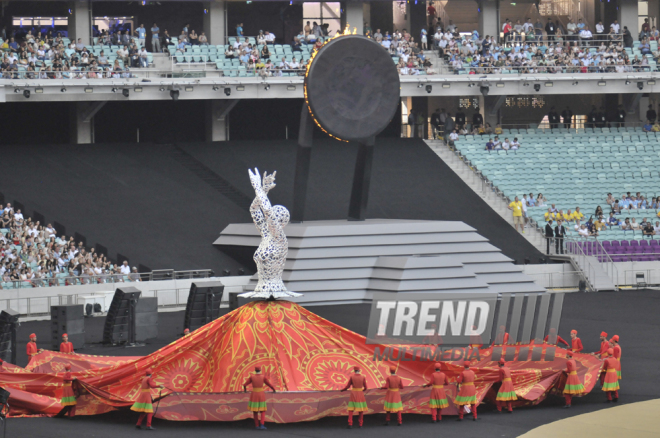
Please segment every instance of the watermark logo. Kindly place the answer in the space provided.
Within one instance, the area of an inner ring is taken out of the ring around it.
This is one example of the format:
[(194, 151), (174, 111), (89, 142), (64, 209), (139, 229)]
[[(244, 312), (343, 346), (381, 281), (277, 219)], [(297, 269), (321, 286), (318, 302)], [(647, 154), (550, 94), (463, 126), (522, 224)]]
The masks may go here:
[(444, 294), (437, 296), (420, 293), (407, 293), (405, 294), (375, 294), (372, 304), (368, 336), (368, 341), (372, 343), (398, 343), (457, 345), (489, 343), (497, 299), (497, 295), (471, 294)]
[[(545, 293), (531, 294), (453, 293), (375, 293), (373, 297), (368, 330), (367, 343), (385, 345), (398, 345), (411, 344), (463, 348), (505, 344), (510, 345), (534, 343), (538, 346), (544, 342), (555, 345), (563, 302), (563, 294), (551, 294)], [(462, 357), (467, 358), (470, 352), (464, 352)]]

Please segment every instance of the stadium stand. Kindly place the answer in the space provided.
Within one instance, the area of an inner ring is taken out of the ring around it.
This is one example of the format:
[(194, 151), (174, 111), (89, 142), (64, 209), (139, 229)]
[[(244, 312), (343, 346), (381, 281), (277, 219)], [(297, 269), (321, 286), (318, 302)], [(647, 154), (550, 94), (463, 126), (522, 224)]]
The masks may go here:
[(21, 209), (15, 209), (8, 203), (4, 208), (0, 205), (1, 216), (0, 241), (0, 273), (1, 277), (0, 289), (7, 289), (78, 285), (82, 284), (128, 282), (141, 281), (137, 268), (130, 268), (127, 262), (120, 264), (113, 263), (104, 255), (84, 247), (83, 241), (76, 243), (74, 237), (58, 236), (55, 228), (50, 223), (43, 224), (23, 215)]
[[(455, 141), (455, 147), (468, 163), (480, 172), (493, 188), (512, 201), (516, 195), (522, 200), (524, 195), (533, 194), (535, 199), (544, 199), (541, 206), (528, 207), (528, 216), (540, 233), (546, 221), (546, 216), (556, 219), (558, 215), (547, 210), (553, 207), (561, 213), (562, 218), (569, 221), (569, 235), (589, 240), (598, 239), (615, 261), (633, 261), (660, 260), (660, 242), (654, 233), (645, 233), (641, 224), (649, 220), (659, 230), (658, 217), (657, 188), (660, 181), (660, 167), (657, 163), (660, 146), (655, 132), (645, 132), (638, 128), (595, 128), (591, 129), (572, 129), (538, 130), (534, 129), (504, 130), (503, 137), (517, 137), (521, 145), (519, 150), (485, 150), (486, 137), (466, 135)], [(616, 200), (623, 196), (643, 199), (635, 209), (623, 209), (609, 218), (614, 208), (606, 201), (610, 192)], [(577, 223), (575, 212), (577, 206), (584, 216), (579, 224), (584, 225), (591, 219), (589, 237), (580, 235), (575, 227)], [(553, 153), (557, 147), (561, 148), (562, 154)], [(595, 215), (599, 206), (604, 214)], [(595, 223), (602, 218), (603, 224)]]
[(3, 53), (0, 67), (1, 79), (14, 79), (18, 78), (33, 79), (83, 79), (128, 78), (132, 77), (131, 68), (148, 67), (153, 64), (153, 54), (149, 53), (133, 39), (126, 45), (85, 45), (71, 40), (58, 34), (56, 37), (38, 34), (35, 38), (31, 34), (19, 45), (14, 45), (14, 37), (8, 41), (0, 39), (0, 49)]

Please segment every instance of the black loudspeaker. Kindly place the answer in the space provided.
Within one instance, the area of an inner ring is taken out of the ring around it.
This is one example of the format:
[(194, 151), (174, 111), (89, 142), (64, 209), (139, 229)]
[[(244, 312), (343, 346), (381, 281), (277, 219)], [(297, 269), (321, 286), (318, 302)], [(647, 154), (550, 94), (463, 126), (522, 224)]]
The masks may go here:
[(238, 295), (243, 292), (229, 292), (228, 296), (229, 308), (230, 311), (236, 310), (239, 306), (239, 300)]
[(4, 361), (14, 364), (16, 363), (16, 353), (17, 349), (16, 344), (16, 339), (19, 315), (19, 313), (11, 309), (0, 311), (0, 358)]
[(224, 289), (224, 285), (218, 281), (209, 281), (205, 282), (192, 283), (187, 303), (184, 320), (184, 328), (188, 328), (192, 331), (216, 319), (220, 316), (220, 305)]
[(136, 321), (135, 317), (137, 304), (142, 292), (133, 287), (123, 287), (116, 290), (105, 321), (103, 336), (103, 343), (107, 344), (136, 343)]
[(53, 350), (59, 351), (61, 341), (61, 337), (64, 333), (68, 334), (69, 340), (73, 345), (74, 349), (78, 349), (83, 348), (85, 341), (84, 318), (84, 305), (68, 304), (70, 305), (57, 305), (51, 306), (51, 342)]
[(135, 312), (136, 334), (136, 342), (143, 342), (150, 339), (155, 339), (158, 335), (158, 301), (157, 297), (141, 297), (137, 304)]

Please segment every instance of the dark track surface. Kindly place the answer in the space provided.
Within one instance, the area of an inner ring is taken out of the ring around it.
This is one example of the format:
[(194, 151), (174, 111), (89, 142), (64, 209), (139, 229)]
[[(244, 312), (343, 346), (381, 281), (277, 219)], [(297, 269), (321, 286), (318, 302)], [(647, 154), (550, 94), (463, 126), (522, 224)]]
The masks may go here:
[[(229, 223), (251, 222), (248, 206), (254, 195), (246, 169), (257, 167), (261, 170), (277, 171), (277, 187), (269, 195), (272, 201), (292, 208), (296, 152), (296, 141), (235, 141), (229, 142), (179, 145), (187, 154), (182, 154), (174, 145), (130, 144), (61, 145), (55, 146), (0, 146), (5, 157), (0, 186), (6, 202), (18, 201), (25, 205), (24, 215), (32, 215), (35, 210), (45, 216), (46, 223), (57, 221), (66, 227), (67, 236), (77, 232), (86, 237), (88, 246), (104, 245), (113, 259), (118, 252), (129, 258), (131, 265), (142, 264), (152, 269), (213, 269), (216, 273), (229, 268), (235, 276), (240, 265), (211, 244)], [(367, 218), (446, 220), (464, 221), (475, 228), (508, 256), (520, 262), (527, 256), (535, 264), (542, 255), (509, 225), (453, 173), (421, 139), (378, 139), (376, 144)], [(346, 219), (357, 150), (357, 146), (332, 140), (315, 140), (312, 153), (306, 213), (306, 220)], [(231, 198), (244, 200), (240, 207), (217, 188), (218, 176), (236, 190)], [(25, 178), (27, 172), (35, 178)], [(199, 171), (200, 163), (206, 168)]]
[[(446, 417), (441, 424), (430, 424), (430, 417), (418, 415), (404, 415), (404, 427), (383, 427), (383, 415), (366, 416), (364, 429), (345, 430), (346, 421), (344, 417), (326, 418), (315, 422), (283, 425), (271, 424), (267, 432), (252, 430), (253, 423), (248, 420), (234, 423), (170, 422), (155, 419), (154, 425), (158, 430), (149, 434), (170, 438), (193, 435), (197, 438), (224, 436), (241, 437), (263, 436), (335, 437), (353, 435), (372, 438), (381, 438), (407, 436), (433, 436), (437, 434), (465, 437), (515, 437), (538, 426), (568, 417), (614, 406), (604, 403), (604, 394), (597, 387), (590, 395), (575, 400), (571, 410), (560, 409), (563, 401), (553, 396), (536, 407), (515, 410), (513, 415), (499, 414), (490, 406), (481, 406), (479, 410), (481, 420), (456, 422), (454, 417)], [(660, 328), (660, 321), (657, 317), (660, 307), (660, 291), (628, 291), (615, 293), (567, 294), (559, 333), (567, 338), (571, 329), (577, 329), (587, 351), (596, 351), (599, 346), (598, 334), (602, 331), (620, 335), (623, 354), (623, 378), (621, 382), (620, 404), (642, 401), (660, 397), (660, 350), (657, 339)], [(150, 432), (136, 430), (133, 426), (137, 415), (127, 410), (93, 417), (80, 417), (72, 420), (45, 418), (9, 419), (7, 437), (91, 437), (108, 438), (142, 436)], [(161, 313), (159, 318), (160, 338), (145, 347), (133, 349), (93, 347), (80, 351), (88, 354), (133, 355), (147, 354), (175, 339), (182, 332), (183, 312)], [(369, 305), (310, 307), (315, 313), (349, 329), (366, 334)], [(22, 347), (27, 342), (29, 333), (34, 332), (44, 340), (49, 334), (50, 321), (23, 323), (19, 331), (19, 364), (25, 364), (25, 354)], [(87, 322), (86, 327), (88, 340), (99, 339), (103, 320), (98, 318)]]

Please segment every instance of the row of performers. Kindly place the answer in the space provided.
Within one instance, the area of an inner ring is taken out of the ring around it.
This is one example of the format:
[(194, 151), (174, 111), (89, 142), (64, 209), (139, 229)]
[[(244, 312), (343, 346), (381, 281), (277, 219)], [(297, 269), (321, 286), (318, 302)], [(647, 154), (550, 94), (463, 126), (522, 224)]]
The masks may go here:
[[(265, 391), (267, 387), (276, 392), (275, 388), (261, 372), (261, 366), (255, 366), (255, 372), (242, 384), (245, 392), (250, 385), (251, 393), (247, 409), (253, 413), (255, 429), (266, 430), (265, 421), (267, 403)], [(453, 402), (458, 408), (458, 421), (462, 421), (465, 413), (472, 413), (473, 421), (477, 420), (477, 401), (474, 371), (470, 369), (470, 363), (465, 361), (463, 370), (457, 378), (458, 392)], [(358, 414), (358, 426), (363, 427), (363, 415), (368, 409), (364, 393), (367, 389), (366, 379), (357, 365), (342, 391), (350, 391), (348, 406), (348, 428), (352, 428), (354, 414)], [(165, 387), (156, 383), (152, 378), (152, 369), (147, 369), (141, 384), (139, 396), (130, 409), (140, 413), (136, 427), (141, 428), (144, 421), (147, 429), (152, 431), (153, 403), (151, 389)], [(425, 387), (432, 387), (428, 404), (433, 424), (442, 420), (441, 410), (448, 407), (449, 403), (444, 389), (448, 382), (445, 373), (441, 371), (441, 363), (435, 363), (435, 369)], [(386, 427), (390, 423), (391, 415), (396, 414), (397, 425), (401, 426), (403, 406), (400, 391), (403, 387), (402, 379), (396, 374), (396, 367), (392, 366), (382, 388), (387, 390), (384, 402), (384, 409), (386, 413)], [(618, 395), (620, 375), (620, 363), (614, 356), (614, 348), (608, 348), (601, 375), (602, 390), (606, 393), (608, 401), (618, 401)], [(512, 413), (512, 402), (517, 400), (512, 381), (510, 370), (503, 359), (498, 362), (500, 387), (496, 397), (498, 411)], [(572, 397), (585, 394), (585, 389), (577, 374), (577, 366), (572, 354), (569, 350), (567, 354), (566, 369), (567, 378), (564, 389), (565, 407), (571, 407)], [(70, 364), (66, 364), (65, 368), (63, 397), (61, 403), (63, 408), (58, 416), (75, 416), (76, 396), (71, 385), (75, 379), (70, 372), (71, 368)]]

